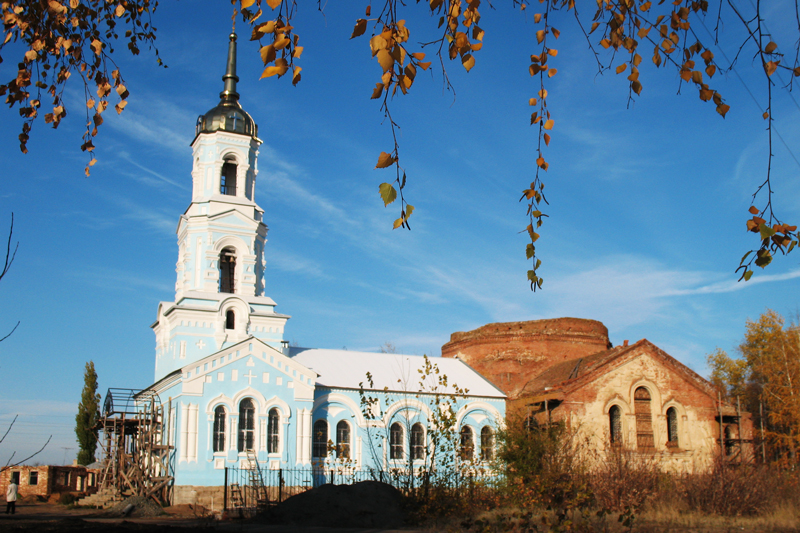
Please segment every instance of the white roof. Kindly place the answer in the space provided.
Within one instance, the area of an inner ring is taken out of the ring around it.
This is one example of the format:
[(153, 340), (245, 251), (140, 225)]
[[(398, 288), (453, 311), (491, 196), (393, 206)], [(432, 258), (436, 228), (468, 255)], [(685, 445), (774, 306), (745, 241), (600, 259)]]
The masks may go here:
[[(413, 392), (434, 392), (434, 387), (438, 382), (438, 376), (432, 373), (425, 382), (425, 386), (419, 386), (422, 376), (418, 371), (424, 369), (424, 357), (420, 356), (324, 349), (290, 348), (290, 357), (318, 374), (317, 384), (326, 387), (353, 389), (359, 389), (362, 382), (365, 389)], [(440, 375), (447, 376), (447, 388), (439, 392), (446, 393), (454, 393), (453, 385), (468, 390), (467, 395), (498, 398), (506, 398), (504, 393), (463, 362), (454, 358), (430, 357), (430, 363), (438, 367)], [(370, 387), (367, 378), (368, 371), (372, 377), (374, 386)]]

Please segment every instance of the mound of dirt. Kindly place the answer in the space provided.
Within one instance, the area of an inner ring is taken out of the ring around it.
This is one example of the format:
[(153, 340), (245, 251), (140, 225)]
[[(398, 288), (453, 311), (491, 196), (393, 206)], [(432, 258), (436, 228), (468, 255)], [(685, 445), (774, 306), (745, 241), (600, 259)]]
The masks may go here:
[(365, 481), (352, 485), (323, 485), (292, 497), (275, 507), (267, 519), (274, 522), (307, 526), (369, 528), (396, 528), (404, 525), (405, 517), (402, 508), (402, 494), (390, 485), (373, 481)]
[[(157, 504), (151, 500), (140, 496), (132, 496), (118, 503), (106, 511), (105, 515), (116, 517), (122, 516), (139, 517), (153, 517), (160, 516), (165, 514), (162, 508)], [(126, 514), (124, 514), (129, 505), (133, 505), (133, 510)]]

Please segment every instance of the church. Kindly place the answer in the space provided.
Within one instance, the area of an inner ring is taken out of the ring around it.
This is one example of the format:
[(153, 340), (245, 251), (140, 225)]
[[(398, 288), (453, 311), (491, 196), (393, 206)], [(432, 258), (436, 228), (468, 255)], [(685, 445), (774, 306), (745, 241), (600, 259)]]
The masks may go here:
[[(156, 339), (154, 383), (142, 392), (149, 397), (157, 397), (164, 408), (164, 434), (171, 448), (170, 469), (174, 481), (173, 504), (191, 500), (189, 495), (221, 488), (226, 467), (275, 470), (341, 464), (362, 470), (386, 472), (395, 469), (415, 470), (429, 464), (433, 448), (428, 434), (439, 410), (448, 409), (454, 415), (459, 465), (487, 465), (494, 455), (495, 433), (505, 417), (505, 394), (460, 360), (390, 354), (290, 347), (283, 335), (289, 316), (276, 311), (276, 303), (266, 295), (264, 254), (268, 231), (263, 211), (255, 201), (259, 140), (257, 122), (240, 106), (236, 70), (236, 35), (231, 33), (220, 103), (198, 118), (192, 148), (192, 199), (177, 225), (178, 257), (174, 301), (159, 303), (153, 329)], [(368, 394), (375, 402), (363, 402)], [(437, 377), (447, 376), (445, 384)]]

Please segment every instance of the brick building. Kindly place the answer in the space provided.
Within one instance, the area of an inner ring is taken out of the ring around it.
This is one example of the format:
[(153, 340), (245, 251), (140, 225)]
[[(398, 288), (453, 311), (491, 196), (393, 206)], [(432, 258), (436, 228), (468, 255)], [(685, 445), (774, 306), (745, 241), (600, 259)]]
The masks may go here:
[(507, 413), (529, 418), (531, 424), (543, 424), (566, 419), (593, 450), (604, 453), (613, 446), (657, 456), (664, 468), (686, 471), (707, 466), (723, 444), (726, 455), (737, 460), (747, 460), (751, 457), (752, 419), (749, 413), (739, 412), (735, 406), (719, 401), (717, 392), (708, 381), (645, 339), (629, 345), (627, 340), (622, 346), (612, 347), (606, 327), (598, 321), (572, 318), (555, 319), (485, 325), (473, 331), (454, 333), (442, 349), (442, 357), (455, 357), (466, 362), (508, 395)]
[(0, 494), (4, 494), (12, 478), (18, 486), (20, 497), (37, 496), (46, 499), (55, 494), (69, 493), (80, 494), (88, 494), (96, 492), (99, 470), (77, 465), (65, 466), (41, 465), (43, 466), (19, 466), (4, 468), (0, 474)]

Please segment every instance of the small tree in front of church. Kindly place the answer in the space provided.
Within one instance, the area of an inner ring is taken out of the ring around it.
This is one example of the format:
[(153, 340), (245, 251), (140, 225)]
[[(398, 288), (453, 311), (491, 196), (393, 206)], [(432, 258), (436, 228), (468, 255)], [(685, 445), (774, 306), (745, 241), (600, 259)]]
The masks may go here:
[(94, 428), (100, 416), (99, 405), (101, 397), (97, 392), (98, 386), (97, 375), (93, 361), (86, 362), (84, 377), (84, 384), (78, 409), (75, 431), (80, 448), (77, 457), (78, 464), (87, 465), (95, 461), (95, 454), (98, 438), (98, 431)]

